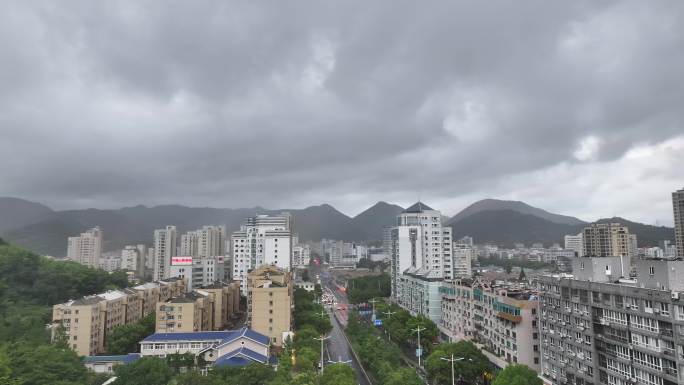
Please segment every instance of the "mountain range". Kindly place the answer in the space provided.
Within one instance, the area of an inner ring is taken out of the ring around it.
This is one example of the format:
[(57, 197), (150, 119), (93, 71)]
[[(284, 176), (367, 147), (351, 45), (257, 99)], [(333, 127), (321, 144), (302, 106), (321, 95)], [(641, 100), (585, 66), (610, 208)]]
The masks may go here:
[[(39, 253), (61, 257), (66, 254), (67, 237), (76, 235), (91, 227), (100, 226), (104, 233), (104, 251), (117, 250), (128, 244), (143, 243), (151, 245), (153, 230), (169, 225), (177, 225), (179, 232), (191, 231), (205, 225), (225, 225), (229, 233), (238, 229), (245, 218), (258, 214), (275, 214), (287, 211), (292, 215), (295, 229), (302, 241), (314, 241), (324, 238), (354, 241), (373, 241), (382, 239), (382, 227), (394, 224), (397, 216), (404, 209), (400, 206), (384, 202), (379, 202), (354, 217), (349, 217), (327, 204), (299, 209), (286, 209), (272, 210), (259, 207), (233, 209), (188, 207), (177, 205), (166, 205), (150, 207), (140, 205), (111, 210), (91, 209), (55, 211), (42, 204), (15, 198), (0, 198), (0, 236), (6, 240), (25, 247)], [(577, 218), (556, 214), (530, 206), (522, 202), (485, 199), (471, 205), (446, 221), (453, 229), (455, 239), (467, 235), (474, 237), (477, 243), (489, 242), (505, 246), (518, 242), (526, 243), (541, 242), (547, 245), (561, 243), (565, 234), (577, 234), (588, 223)], [(600, 222), (620, 222), (628, 226), (637, 235), (640, 246), (656, 245), (661, 239), (674, 239), (673, 228), (652, 226), (628, 221), (622, 218), (599, 219)]]

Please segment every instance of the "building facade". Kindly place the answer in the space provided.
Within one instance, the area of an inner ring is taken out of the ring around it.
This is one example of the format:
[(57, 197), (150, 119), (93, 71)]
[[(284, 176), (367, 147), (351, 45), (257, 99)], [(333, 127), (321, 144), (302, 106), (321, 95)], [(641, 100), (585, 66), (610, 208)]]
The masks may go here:
[(159, 280), (171, 277), (170, 276), (170, 271), (171, 261), (173, 257), (177, 256), (177, 230), (175, 226), (166, 226), (166, 228), (155, 230), (154, 235), (154, 265), (153, 280)]
[[(674, 385), (684, 382), (684, 303), (680, 299), (684, 289), (684, 261), (635, 260), (637, 279), (619, 278), (624, 261), (620, 258), (580, 258), (573, 263), (573, 276), (540, 277), (541, 301), (542, 375), (548, 383), (585, 385), (590, 384), (628, 385), (633, 384), (656, 385)], [(602, 260), (595, 263), (587, 260)]]
[(471, 340), (483, 349), (483, 353), (501, 369), (511, 363), (523, 364), (538, 372), (540, 368), (540, 346), (538, 315), (538, 296), (536, 292), (519, 283), (508, 283), (492, 286), (479, 280), (463, 279), (464, 280), (445, 281), (439, 289), (442, 296), (442, 317), (438, 326), (444, 339), (453, 342), (461, 340)]
[(102, 253), (102, 249), (103, 235), (102, 231), (99, 227), (95, 227), (86, 231), (79, 236), (68, 238), (67, 259), (80, 263), (80, 264), (94, 268), (100, 268), (100, 260)]
[(675, 240), (676, 252), (677, 257), (684, 257), (684, 187), (683, 189), (676, 191), (672, 193), (673, 210), (674, 214)]
[(311, 249), (309, 245), (302, 244), (298, 244), (293, 247), (293, 266), (303, 268), (309, 265), (310, 263)]
[(241, 282), (243, 292), (247, 292), (247, 276), (250, 270), (255, 269), (263, 265), (272, 265), (284, 269), (289, 270), (291, 266), (292, 252), (292, 242), (291, 215), (284, 213), (279, 216), (260, 215), (247, 219), (239, 231), (234, 232), (231, 236), (233, 264), (233, 279)]
[(156, 321), (155, 332), (160, 333), (193, 332), (214, 330), (214, 297), (198, 291), (192, 292), (183, 294), (165, 301), (158, 302), (156, 308)]
[(58, 338), (64, 338), (72, 349), (82, 356), (89, 356), (104, 353), (106, 336), (114, 327), (134, 322), (154, 311), (155, 304), (162, 298), (167, 299), (174, 295), (179, 295), (185, 291), (184, 282), (180, 280), (171, 280), (164, 282), (154, 282), (128, 289), (110, 291), (96, 295), (88, 296), (53, 306), (51, 330), (53, 339)]
[(172, 258), (170, 268), (170, 277), (179, 277), (186, 280), (188, 292), (202, 286), (210, 285), (218, 281), (224, 281), (225, 275), (225, 256), (207, 257), (177, 256)]
[(575, 252), (575, 256), (583, 256), (584, 251), (583, 246), (583, 235), (584, 234), (580, 233), (576, 235), (564, 235), (564, 249), (571, 250)]
[(290, 272), (273, 266), (263, 266), (251, 272), (248, 276), (247, 309), (247, 321), (250, 329), (268, 336), (272, 345), (282, 346), (284, 336), (290, 333), (292, 329), (293, 287)]
[(631, 249), (636, 240), (629, 232), (628, 228), (618, 223), (594, 223), (589, 226), (584, 228), (582, 235), (583, 243), (583, 252), (582, 256), (597, 257), (626, 256), (632, 256), (636, 251)]
[(401, 275), (398, 279), (397, 290), (395, 302), (413, 315), (423, 315), (439, 325), (441, 317), (441, 297), (439, 289), (444, 279), (437, 271), (427, 271), (413, 270), (410, 268)]
[(392, 247), (391, 245), (390, 264), (391, 288), (392, 297), (395, 301), (402, 290), (399, 286), (402, 281), (401, 277), (409, 268), (414, 275), (437, 277), (452, 279), (454, 274), (453, 268), (451, 228), (442, 226), (441, 213), (420, 202), (418, 202), (402, 212), (397, 219), (397, 225), (391, 229)]
[(144, 277), (145, 269), (145, 261), (147, 253), (147, 247), (143, 244), (139, 244), (137, 245), (129, 245), (125, 246), (121, 253), (121, 267), (123, 270), (135, 272), (136, 276), (140, 277)]
[(453, 243), (453, 272), (452, 279), (463, 278), (468, 278), (472, 276), (472, 260), (474, 259), (475, 253), (473, 248), (470, 244), (458, 242)]

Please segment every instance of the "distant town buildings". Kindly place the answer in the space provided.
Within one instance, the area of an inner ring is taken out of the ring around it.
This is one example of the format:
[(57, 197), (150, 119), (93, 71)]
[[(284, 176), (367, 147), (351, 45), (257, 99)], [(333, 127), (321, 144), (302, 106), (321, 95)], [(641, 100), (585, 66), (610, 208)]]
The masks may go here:
[(272, 345), (281, 346), (285, 337), (291, 333), (292, 329), (293, 285), (289, 271), (272, 266), (264, 265), (249, 273), (247, 280), (248, 284), (247, 299), (247, 322), (251, 329), (269, 337)]
[(102, 253), (102, 249), (103, 235), (102, 231), (98, 226), (87, 231), (78, 236), (68, 238), (67, 257), (68, 259), (93, 268), (100, 268), (100, 260)]
[(628, 228), (618, 223), (594, 223), (584, 228), (582, 235), (583, 237), (583, 256), (605, 257), (612, 256), (633, 256), (636, 250), (635, 244), (636, 240), (635, 235), (630, 234)]
[(674, 216), (675, 237), (676, 253), (677, 257), (684, 257), (684, 188), (672, 193), (672, 197)]
[(263, 265), (272, 265), (284, 269), (290, 269), (292, 256), (292, 240), (291, 217), (287, 212), (277, 216), (259, 215), (246, 220), (239, 231), (234, 232), (231, 237), (232, 249), (232, 257), (233, 279), (241, 281), (243, 292), (247, 292), (247, 276), (250, 270), (255, 269)]
[(159, 229), (154, 231), (154, 265), (153, 280), (160, 280), (170, 277), (170, 271), (171, 261), (173, 257), (177, 256), (177, 231), (176, 226), (166, 226), (166, 229)]

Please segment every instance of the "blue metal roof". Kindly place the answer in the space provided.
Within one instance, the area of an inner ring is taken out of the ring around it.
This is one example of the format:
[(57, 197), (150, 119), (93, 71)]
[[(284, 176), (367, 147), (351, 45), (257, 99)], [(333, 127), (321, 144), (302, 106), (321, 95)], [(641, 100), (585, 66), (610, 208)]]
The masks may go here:
[(155, 333), (145, 338), (140, 342), (174, 341), (223, 341), (229, 339), (234, 339), (234, 337), (241, 334), (241, 330), (236, 330), (232, 331), (215, 331), (193, 332), (163, 333)]
[(246, 366), (254, 362), (250, 359), (239, 356), (229, 357), (225, 356), (218, 359), (213, 365), (216, 366)]
[(217, 341), (221, 345), (231, 342), (241, 337), (246, 337), (264, 345), (268, 345), (270, 340), (268, 336), (259, 333), (245, 327), (236, 330), (222, 331), (188, 332), (170, 333), (155, 333), (145, 338), (142, 342), (182, 341)]
[(217, 359), (214, 364), (215, 366), (226, 365), (234, 365), (237, 361), (237, 359), (248, 360), (250, 361), (245, 364), (252, 362), (268, 363), (268, 357), (244, 347), (242, 347), (226, 354)]
[(125, 364), (129, 364), (136, 361), (140, 358), (140, 353), (130, 353), (126, 355), (118, 355), (96, 356), (89, 356), (83, 357), (83, 363), (98, 363), (115, 362), (119, 362)]

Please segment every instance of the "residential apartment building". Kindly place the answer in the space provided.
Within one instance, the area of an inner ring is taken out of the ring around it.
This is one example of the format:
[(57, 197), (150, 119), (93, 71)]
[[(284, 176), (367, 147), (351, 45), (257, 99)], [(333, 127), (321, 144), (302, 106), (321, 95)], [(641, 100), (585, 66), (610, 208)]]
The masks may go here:
[(309, 245), (302, 244), (298, 244), (293, 247), (293, 266), (303, 268), (309, 265), (310, 263), (311, 249)]
[(341, 241), (333, 241), (329, 250), (330, 264), (332, 267), (345, 268), (355, 268), (358, 261), (355, 251), (355, 246), (353, 243)]
[(591, 384), (628, 385), (637, 383), (647, 385), (673, 385), (684, 383), (684, 296), (684, 261), (650, 260), (635, 260), (636, 279), (625, 279), (623, 274), (625, 259), (618, 257), (580, 258), (573, 262), (573, 276), (550, 276), (540, 278), (541, 300), (542, 375), (547, 383), (585, 385)]
[(240, 284), (237, 282), (228, 283), (220, 282), (215, 282), (210, 285), (202, 286), (197, 290), (201, 293), (206, 293), (213, 297), (214, 307), (214, 316), (213, 325), (216, 330), (233, 327), (235, 322), (239, 317), (240, 311)]
[(395, 303), (411, 313), (414, 316), (419, 315), (423, 315), (427, 317), (437, 324), (439, 324), (441, 317), (441, 297), (439, 289), (444, 280), (438, 271), (424, 271), (420, 270), (412, 271), (410, 268), (398, 277), (397, 288)]
[(240, 230), (233, 233), (231, 238), (233, 263), (233, 279), (241, 282), (243, 292), (247, 292), (247, 276), (250, 270), (255, 269), (263, 265), (272, 265), (284, 269), (289, 270), (291, 266), (292, 252), (292, 240), (291, 217), (287, 212), (277, 216), (260, 215), (251, 218), (247, 218)]
[(110, 254), (106, 254), (101, 256), (99, 260), (99, 268), (105, 271), (110, 272), (116, 271), (121, 269), (121, 262), (122, 264), (121, 255)]
[(564, 235), (564, 249), (571, 250), (575, 252), (575, 256), (582, 256), (584, 252), (583, 245), (583, 235), (584, 234), (580, 233), (576, 235)]
[(454, 242), (452, 251), (453, 255), (453, 272), (452, 279), (463, 278), (468, 278), (472, 276), (472, 261), (476, 255), (472, 245), (466, 243)]
[(99, 227), (95, 227), (75, 237), (68, 237), (67, 257), (68, 259), (93, 268), (100, 268), (100, 260), (102, 253), (102, 249), (103, 235), (102, 231)]
[(438, 326), (444, 339), (453, 342), (461, 340), (471, 340), (483, 349), (483, 353), (501, 369), (512, 363), (524, 364), (539, 372), (540, 364), (540, 344), (538, 318), (538, 294), (521, 283), (505, 283), (492, 286), (483, 281), (470, 279), (443, 282), (439, 290), (442, 297), (441, 309), (442, 317)]
[[(86, 356), (104, 353), (106, 337), (114, 327), (138, 321), (142, 317), (154, 310), (154, 306), (160, 297), (160, 286), (164, 286), (163, 295), (181, 294), (184, 290), (184, 283), (180, 280), (173, 280), (162, 283), (150, 283), (143, 287), (110, 291), (96, 295), (88, 296), (53, 306), (52, 323), (50, 327), (53, 339), (57, 337), (58, 333), (63, 333), (70, 347), (80, 355)], [(146, 307), (145, 301), (151, 301), (150, 297), (154, 299), (152, 305)]]
[(684, 188), (672, 193), (672, 197), (674, 216), (675, 240), (676, 252), (678, 257), (684, 257)]
[(249, 273), (248, 278), (247, 307), (248, 311), (247, 320), (249, 327), (253, 330), (268, 336), (273, 345), (282, 346), (284, 336), (292, 332), (293, 285), (290, 272), (273, 266), (262, 266)]
[(225, 257), (222, 256), (208, 257), (177, 256), (172, 258), (170, 268), (169, 276), (182, 278), (187, 281), (187, 291), (189, 292), (198, 287), (212, 284), (218, 281), (223, 281), (225, 277)]
[[(391, 229), (391, 238), (392, 242), (390, 260), (391, 291), (393, 301), (404, 302), (405, 294), (400, 285), (404, 282), (413, 282), (414, 278), (420, 276), (429, 280), (436, 279), (452, 279), (454, 275), (454, 264), (452, 252), (452, 243), (451, 228), (442, 226), (441, 213), (420, 202), (418, 202), (402, 212), (397, 219), (397, 225)], [(411, 278), (402, 280), (402, 276), (407, 273), (411, 274)]]
[(177, 256), (177, 230), (175, 226), (166, 226), (166, 229), (159, 229), (154, 231), (154, 265), (153, 280), (159, 280), (171, 277), (170, 276), (170, 267), (172, 258)]
[(143, 244), (139, 244), (137, 245), (129, 245), (125, 246), (121, 253), (121, 267), (123, 270), (136, 272), (135, 275), (139, 277), (144, 277), (145, 269), (145, 261), (147, 254), (147, 247)]
[(224, 256), (226, 253), (226, 231), (225, 226), (205, 226), (195, 231), (188, 232), (181, 235), (180, 250), (180, 255), (198, 257), (209, 257)]
[(214, 297), (196, 290), (167, 300), (158, 302), (156, 308), (156, 323), (155, 332), (160, 333), (192, 332), (201, 331), (209, 331), (214, 330)]
[(583, 251), (582, 256), (597, 257), (624, 256), (633, 256), (636, 250), (632, 249), (635, 242), (636, 238), (630, 235), (628, 228), (618, 223), (593, 223), (589, 226), (584, 228), (582, 235), (583, 243)]

